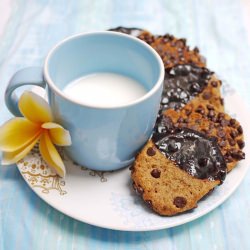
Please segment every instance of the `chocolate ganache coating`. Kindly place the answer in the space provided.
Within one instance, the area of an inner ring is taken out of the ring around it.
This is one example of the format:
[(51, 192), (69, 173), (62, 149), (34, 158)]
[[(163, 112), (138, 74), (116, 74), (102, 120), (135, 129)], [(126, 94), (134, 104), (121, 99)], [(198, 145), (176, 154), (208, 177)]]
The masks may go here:
[(130, 35), (138, 37), (137, 36), (141, 33), (142, 33), (143, 30), (139, 28), (128, 28), (120, 26), (115, 28), (109, 29), (109, 31), (114, 31)]
[(177, 128), (173, 127), (169, 120), (165, 120), (164, 116), (160, 116), (154, 130), (153, 134), (152, 139), (157, 148), (169, 159), (175, 162), (177, 166), (191, 175), (197, 178), (201, 179), (218, 180), (222, 183), (226, 176), (226, 164), (223, 156), (218, 146), (215, 138), (209, 138), (203, 134), (191, 129), (185, 128)]
[(178, 65), (172, 68), (169, 72), (167, 71), (165, 72), (164, 87), (161, 102), (161, 109), (165, 110), (170, 108), (177, 110), (183, 107), (187, 103), (194, 97), (201, 93), (207, 85), (210, 78), (213, 73), (206, 68), (199, 67), (189, 64), (185, 64), (181, 65)]

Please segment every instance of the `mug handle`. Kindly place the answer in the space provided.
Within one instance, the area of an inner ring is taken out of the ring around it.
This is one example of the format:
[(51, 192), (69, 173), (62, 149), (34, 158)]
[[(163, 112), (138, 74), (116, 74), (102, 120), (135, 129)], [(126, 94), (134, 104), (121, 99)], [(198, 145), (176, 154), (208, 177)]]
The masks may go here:
[(7, 107), (11, 113), (15, 116), (22, 116), (22, 115), (18, 107), (18, 98), (16, 94), (14, 92), (17, 88), (26, 85), (33, 85), (38, 86), (43, 88), (47, 87), (43, 77), (43, 71), (42, 67), (27, 67), (16, 72), (13, 76), (9, 82), (9, 83), (5, 92), (5, 102)]

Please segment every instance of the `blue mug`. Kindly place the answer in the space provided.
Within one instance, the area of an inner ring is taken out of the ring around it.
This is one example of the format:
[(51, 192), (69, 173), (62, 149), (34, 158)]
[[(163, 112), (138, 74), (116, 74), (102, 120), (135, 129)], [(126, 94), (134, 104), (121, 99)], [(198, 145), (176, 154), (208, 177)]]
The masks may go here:
[[(81, 34), (70, 37), (57, 44), (48, 54), (43, 68), (33, 67), (22, 69), (15, 74), (10, 81), (5, 93), (5, 101), (8, 108), (15, 116), (21, 116), (18, 106), (18, 99), (15, 93), (15, 89), (24, 85), (36, 85), (47, 89), (49, 102), (54, 116), (54, 120), (71, 132), (72, 145), (65, 148), (67, 155), (78, 164), (94, 170), (106, 171), (119, 169), (129, 165), (133, 160), (136, 153), (148, 140), (152, 132), (159, 108), (164, 76), (164, 65), (158, 54), (146, 43), (129, 35), (108, 31)], [(111, 72), (127, 76), (139, 82), (147, 91), (145, 95), (127, 104), (114, 107), (106, 107), (85, 105), (71, 99), (62, 91), (67, 84), (80, 77), (98, 72)]]

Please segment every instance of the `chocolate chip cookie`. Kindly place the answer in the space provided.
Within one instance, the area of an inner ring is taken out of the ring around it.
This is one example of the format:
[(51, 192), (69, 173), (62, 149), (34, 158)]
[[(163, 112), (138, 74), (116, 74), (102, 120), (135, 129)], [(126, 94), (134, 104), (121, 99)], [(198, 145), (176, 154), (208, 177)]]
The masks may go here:
[(131, 171), (131, 175), (133, 182), (133, 186), (136, 191), (143, 199), (149, 207), (159, 214), (170, 216), (195, 208), (199, 200), (213, 190), (217, 186), (221, 184), (225, 178), (226, 174), (226, 164), (218, 146), (216, 142), (212, 139), (203, 134), (191, 129), (183, 128), (174, 128), (165, 123), (161, 117), (161, 126), (155, 129), (152, 139), (146, 145), (136, 158)]

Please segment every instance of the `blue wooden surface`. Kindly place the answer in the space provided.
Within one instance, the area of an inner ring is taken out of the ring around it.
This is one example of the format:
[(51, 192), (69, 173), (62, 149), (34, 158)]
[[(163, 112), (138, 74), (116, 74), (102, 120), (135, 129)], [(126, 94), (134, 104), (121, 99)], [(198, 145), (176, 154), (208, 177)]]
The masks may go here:
[[(3, 94), (8, 80), (15, 71), (26, 66), (41, 65), (48, 50), (57, 42), (66, 36), (85, 31), (103, 30), (120, 25), (146, 28), (154, 33), (164, 34), (168, 32), (180, 37), (186, 37), (190, 45), (197, 45), (208, 60), (208, 66), (222, 78), (236, 88), (246, 103), (250, 106), (250, 79), (250, 34), (248, 26), (250, 5), (248, 1), (244, 0), (239, 1), (229, 0), (214, 1), (208, 0), (200, 1), (196, 0), (176, 1), (159, 0), (155, 1), (146, 0), (142, 1), (96, 0), (75, 1), (71, 0), (0, 0), (0, 123), (11, 117), (4, 105)], [(26, 185), (15, 166), (9, 167), (0, 167), (0, 250), (25, 249), (134, 249), (246, 249), (250, 249), (250, 197), (249, 193), (250, 183), (250, 174), (248, 174), (238, 189), (224, 204), (205, 216), (193, 222), (170, 229), (151, 232), (137, 233), (121, 232), (103, 229), (88, 225), (74, 220), (53, 209), (35, 195)]]

